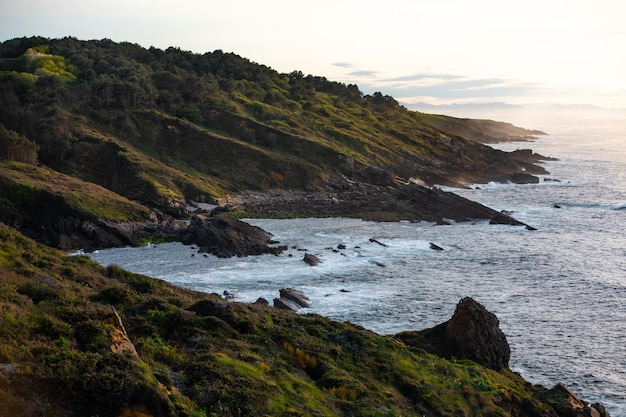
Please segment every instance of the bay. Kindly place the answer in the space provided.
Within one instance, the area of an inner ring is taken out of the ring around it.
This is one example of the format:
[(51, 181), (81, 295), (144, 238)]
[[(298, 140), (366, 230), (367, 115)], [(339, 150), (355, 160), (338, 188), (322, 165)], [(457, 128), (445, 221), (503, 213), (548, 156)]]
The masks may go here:
[[(531, 143), (507, 143), (493, 146), (507, 151), (525, 147), (560, 160), (544, 163), (549, 172), (538, 185), (482, 184), (454, 192), (498, 210), (512, 211), (514, 217), (539, 229), (533, 232), (519, 227), (493, 225), (480, 221), (441, 226), (425, 223), (378, 223), (344, 218), (275, 220), (248, 220), (268, 231), (291, 249), (281, 256), (266, 255), (257, 257), (223, 259), (199, 254), (193, 247), (172, 243), (135, 248), (118, 248), (88, 254), (103, 265), (116, 264), (132, 271), (167, 280), (174, 284), (207, 292), (234, 294), (238, 301), (251, 302), (262, 296), (271, 302), (280, 288), (291, 287), (304, 291), (312, 300), (312, 307), (301, 312), (321, 314), (339, 321), (348, 320), (384, 335), (430, 327), (449, 319), (459, 299), (469, 295), (497, 315), (512, 349), (510, 366), (531, 382), (550, 387), (562, 381), (584, 400), (603, 403), (614, 417), (626, 416), (626, 127), (623, 122), (594, 121), (577, 124), (557, 122), (539, 127), (551, 133)], [(301, 261), (305, 252), (316, 254), (323, 262), (313, 268)], [(431, 241), (445, 250), (439, 252), (430, 248)], [(372, 237), (386, 246), (369, 241)]]

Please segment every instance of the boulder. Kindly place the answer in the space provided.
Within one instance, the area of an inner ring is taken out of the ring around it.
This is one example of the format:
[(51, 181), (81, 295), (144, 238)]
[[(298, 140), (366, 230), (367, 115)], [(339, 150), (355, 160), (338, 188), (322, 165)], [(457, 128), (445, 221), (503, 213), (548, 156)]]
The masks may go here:
[(291, 300), (285, 298), (279, 297), (281, 298), (274, 298), (273, 303), (274, 307), (280, 309), (293, 311), (297, 311), (301, 308), (298, 304)]
[(310, 305), (310, 300), (308, 296), (302, 292), (291, 288), (279, 289), (280, 297), (273, 300), (273, 304), (276, 308), (294, 311), (298, 311), (299, 309), (309, 307)]
[(517, 220), (504, 211), (502, 211), (493, 215), (490, 221), (490, 224), (497, 224), (517, 226), (526, 226), (527, 229), (532, 230), (537, 230), (524, 223)]
[(310, 306), (310, 298), (305, 294), (301, 291), (296, 290), (292, 288), (287, 288), (281, 289), (279, 291), (281, 298), (285, 298), (293, 301), (301, 307), (305, 308)]
[(123, 354), (127, 353), (132, 356), (137, 357), (138, 355), (135, 346), (129, 338), (121, 318), (115, 309), (112, 307), (112, 311), (108, 316), (104, 318), (103, 322), (110, 325), (112, 327), (110, 333), (111, 343), (110, 348), (113, 353), (119, 354)]
[(609, 413), (602, 404), (596, 403), (591, 404), (579, 398), (569, 389), (564, 384), (560, 383), (548, 390), (541, 391), (537, 394), (541, 401), (546, 403), (553, 407), (559, 416), (564, 417), (610, 417)]
[(302, 260), (311, 266), (315, 266), (318, 265), (321, 261), (317, 256), (307, 253), (306, 252)]
[(182, 233), (181, 240), (182, 244), (195, 244), (200, 247), (200, 251), (209, 252), (219, 257), (228, 258), (226, 257), (257, 255), (268, 253), (278, 255), (288, 248), (284, 246), (270, 247), (273, 243), (271, 234), (260, 228), (234, 218), (226, 214), (222, 213), (211, 217), (207, 217), (200, 215), (194, 215), (187, 229)]
[(429, 352), (436, 354), (445, 358), (470, 359), (487, 367), (497, 370), (508, 367), (510, 356), (510, 348), (505, 336), (499, 327), (499, 322), (496, 316), (470, 297), (466, 297), (459, 302), (454, 314), (450, 320), (434, 327), (420, 331), (409, 331), (401, 333), (395, 336), (408, 345), (422, 348)]

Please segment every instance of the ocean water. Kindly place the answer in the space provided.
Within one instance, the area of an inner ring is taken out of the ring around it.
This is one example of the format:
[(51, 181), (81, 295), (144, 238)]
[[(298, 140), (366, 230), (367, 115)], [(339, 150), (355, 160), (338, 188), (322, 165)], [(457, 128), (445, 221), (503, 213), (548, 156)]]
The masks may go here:
[[(251, 302), (262, 296), (271, 302), (280, 288), (291, 287), (304, 291), (312, 299), (312, 307), (300, 312), (318, 313), (336, 320), (353, 322), (384, 335), (426, 328), (450, 319), (459, 300), (470, 295), (498, 317), (512, 349), (510, 367), (531, 382), (550, 387), (562, 381), (584, 400), (603, 403), (614, 417), (626, 417), (626, 123), (601, 121), (574, 124), (559, 122), (536, 127), (551, 133), (534, 142), (493, 145), (506, 151), (525, 147), (560, 160), (543, 163), (550, 173), (537, 185), (483, 184), (455, 192), (496, 209), (512, 211), (513, 216), (539, 229), (531, 232), (521, 227), (490, 225), (483, 220), (438, 227), (430, 223), (379, 223), (350, 219), (248, 220), (270, 232), (290, 250), (283, 255), (225, 259), (197, 254), (194, 248), (174, 243), (105, 250), (88, 255), (104, 265), (117, 264), (132, 271), (160, 278), (178, 285), (206, 292), (232, 292), (238, 301)], [(302, 261), (305, 251), (317, 255), (323, 263), (312, 268)], [(439, 252), (430, 248), (431, 241), (445, 250)], [(372, 237), (386, 246), (369, 241)]]

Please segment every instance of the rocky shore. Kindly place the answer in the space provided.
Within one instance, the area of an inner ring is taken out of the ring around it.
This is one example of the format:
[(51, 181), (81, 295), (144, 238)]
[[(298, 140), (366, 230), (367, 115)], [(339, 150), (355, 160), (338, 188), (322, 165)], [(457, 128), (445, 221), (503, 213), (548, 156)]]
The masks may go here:
[(229, 210), (240, 211), (254, 215), (262, 215), (270, 217), (352, 217), (375, 221), (430, 221), (444, 224), (450, 221), (461, 222), (476, 219), (499, 219), (499, 224), (526, 225), (509, 216), (485, 206), (436, 187), (427, 187), (413, 182), (403, 183), (399, 181), (390, 181), (386, 184), (375, 184), (353, 180), (344, 176), (330, 181), (325, 186), (312, 191), (272, 190), (268, 192), (242, 192), (224, 201)]

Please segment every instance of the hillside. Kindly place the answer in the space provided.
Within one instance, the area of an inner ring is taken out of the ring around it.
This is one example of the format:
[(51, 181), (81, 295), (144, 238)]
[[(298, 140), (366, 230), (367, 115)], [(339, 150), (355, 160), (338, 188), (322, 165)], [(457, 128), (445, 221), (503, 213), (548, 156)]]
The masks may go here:
[[(278, 190), (318, 194), (314, 201), (322, 201), (329, 193), (334, 200), (351, 200), (354, 188), (363, 185), (391, 201), (401, 195), (405, 201), (415, 201), (414, 210), (391, 205), (381, 210), (359, 210), (356, 204), (344, 204), (332, 215), (363, 216), (378, 220), (439, 220), (445, 217), (434, 204), (420, 204), (424, 190), (412, 197), (403, 186), (409, 182), (428, 187), (436, 184), (462, 186), (469, 183), (492, 181), (534, 182), (545, 170), (534, 163), (542, 157), (520, 158), (516, 155), (499, 151), (466, 138), (468, 120), (461, 125), (452, 118), (435, 118), (407, 110), (391, 97), (380, 94), (364, 95), (356, 85), (346, 85), (296, 71), (286, 75), (233, 54), (216, 51), (200, 55), (174, 48), (163, 50), (107, 40), (81, 41), (74, 38), (52, 39), (33, 37), (4, 41), (0, 47), (0, 158), (44, 166), (46, 170), (104, 188), (153, 212), (152, 217), (187, 218), (189, 203), (242, 203), (234, 211), (257, 211), (254, 201), (246, 208), (248, 193)], [(297, 216), (302, 207), (285, 205), (285, 200), (268, 199), (277, 207), (264, 206), (276, 216)], [(15, 221), (15, 213), (1, 210), (0, 220), (25, 230), (35, 230), (39, 224)], [(472, 122), (473, 130), (485, 129), (491, 135), (511, 129), (508, 124)], [(4, 191), (2, 207), (20, 206), (23, 211), (28, 200), (15, 201)], [(309, 204), (306, 214), (324, 216), (328, 207)], [(20, 186), (37, 189), (36, 180), (22, 174)], [(60, 227), (50, 222), (45, 225), (50, 230)], [(81, 190), (97, 190), (91, 186), (81, 185)], [(47, 190), (63, 200), (67, 196)], [(6, 170), (20, 169), (8, 163)], [(7, 174), (14, 181), (18, 174)]]
[[(72, 250), (138, 244), (146, 240), (179, 239), (198, 203), (211, 203), (235, 215), (280, 216), (350, 216), (383, 220), (463, 221), (481, 217), (492, 222), (522, 225), (508, 216), (435, 187), (439, 184), (459, 186), (489, 180), (531, 182), (546, 171), (534, 163), (543, 158), (529, 151), (504, 153), (474, 141), (481, 130), (491, 137), (525, 130), (494, 122), (460, 120), (411, 112), (383, 94), (365, 95), (355, 87), (300, 73), (282, 74), (222, 50), (199, 55), (175, 48), (162, 50), (125, 43), (32, 37), (0, 43), (0, 416), (190, 417), (211, 416), (475, 416), (560, 417), (605, 414), (601, 405), (589, 406), (560, 385), (551, 389), (532, 385), (508, 368), (508, 344), (501, 339), (497, 351), (505, 350), (494, 367), (470, 356), (462, 360), (446, 338), (445, 323), (430, 330), (384, 337), (349, 323), (338, 323), (322, 317), (279, 310), (262, 302), (251, 304), (230, 302), (217, 295), (194, 292), (111, 266), (103, 267), (82, 256), (70, 256), (55, 249)], [(196, 233), (201, 225), (224, 217), (192, 217)], [(478, 349), (490, 350), (491, 341), (478, 337)], [(442, 343), (446, 351), (430, 349)]]
[(69, 256), (31, 241), (10, 228), (0, 224), (0, 416), (74, 416), (97, 415), (104, 417), (131, 416), (403, 416), (583, 416), (587, 406), (560, 385), (552, 389), (531, 385), (509, 369), (494, 370), (469, 360), (447, 360), (408, 345), (393, 337), (378, 335), (349, 323), (338, 323), (316, 315), (303, 315), (262, 305), (229, 302), (216, 295), (193, 292), (111, 266), (103, 268), (84, 256)]

